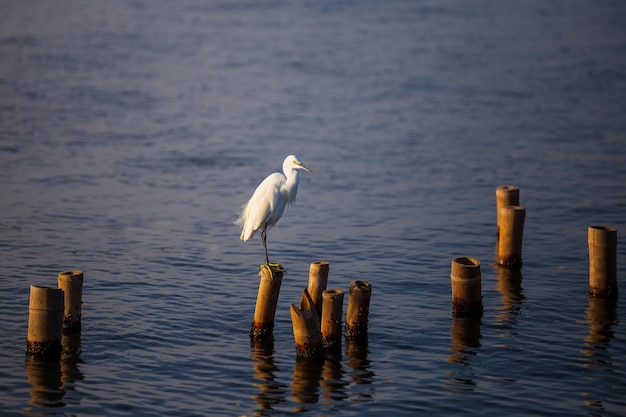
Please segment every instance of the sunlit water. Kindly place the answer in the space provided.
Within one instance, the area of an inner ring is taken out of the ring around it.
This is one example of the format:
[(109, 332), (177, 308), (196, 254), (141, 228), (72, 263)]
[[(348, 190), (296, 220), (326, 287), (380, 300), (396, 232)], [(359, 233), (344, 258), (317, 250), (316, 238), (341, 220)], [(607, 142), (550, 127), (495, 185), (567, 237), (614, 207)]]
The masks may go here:
[[(584, 415), (618, 416), (626, 414), (626, 336), (620, 320), (626, 313), (622, 299), (614, 304), (588, 297), (587, 226), (597, 224), (617, 227), (620, 241), (626, 230), (626, 5), (620, 1), (432, 1), (213, 2), (197, 1), (159, 2), (3, 2), (0, 18), (0, 398), (3, 415), (151, 416), (172, 415)], [(329, 288), (345, 289), (356, 278), (373, 284), (367, 343), (344, 344), (340, 355), (315, 364), (297, 362), (288, 304), (299, 302), (312, 260), (330, 260)], [(297, 153), (316, 173), (302, 174), (297, 203), (268, 234), (269, 256), (287, 269), (278, 304), (273, 341), (252, 346), (249, 337), (263, 253), (259, 238), (241, 243), (235, 221), (239, 208), (264, 176), (277, 169), (288, 153)], [(56, 285), (56, 273), (72, 268), (85, 271), (82, 333), (63, 341), (81, 352), (47, 364), (25, 356), (29, 285)], [(515, 183), (527, 212), (521, 274), (494, 268), (496, 186)], [(457, 256), (474, 256), (482, 261), (484, 316), (480, 319), (454, 318), (451, 313), (450, 260)], [(618, 245), (618, 282), (625, 287), (626, 258), (623, 246)]]

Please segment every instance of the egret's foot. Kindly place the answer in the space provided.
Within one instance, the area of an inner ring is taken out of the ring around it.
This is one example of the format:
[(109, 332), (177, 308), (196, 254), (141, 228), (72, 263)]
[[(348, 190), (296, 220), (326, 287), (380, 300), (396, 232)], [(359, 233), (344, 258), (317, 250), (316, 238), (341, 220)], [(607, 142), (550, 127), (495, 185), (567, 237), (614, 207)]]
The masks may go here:
[(265, 263), (267, 264), (262, 264), (260, 265), (260, 269), (267, 269), (273, 278), (273, 273), (276, 272), (285, 272), (285, 271), (281, 264), (277, 263)]

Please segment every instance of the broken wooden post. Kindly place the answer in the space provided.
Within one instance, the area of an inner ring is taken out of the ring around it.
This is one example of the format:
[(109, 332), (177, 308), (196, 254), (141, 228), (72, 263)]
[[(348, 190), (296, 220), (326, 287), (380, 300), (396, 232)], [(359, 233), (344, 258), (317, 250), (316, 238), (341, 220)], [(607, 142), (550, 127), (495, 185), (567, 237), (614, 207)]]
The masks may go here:
[(526, 211), (525, 207), (515, 206), (505, 206), (500, 209), (500, 220), (497, 257), (498, 265), (514, 268), (520, 268), (522, 265), (522, 252), (523, 234)]
[(284, 271), (280, 265), (276, 264), (270, 264), (269, 266), (264, 264), (260, 266), (259, 276), (260, 280), (253, 323), (250, 333), (251, 338), (254, 339), (265, 337), (273, 332), (275, 313)]
[(617, 229), (605, 226), (588, 226), (588, 233), (589, 265), (589, 294), (596, 296), (604, 296), (610, 298), (617, 297), (618, 292), (616, 272), (617, 264), (616, 258), (617, 248)]
[(357, 280), (350, 283), (349, 291), (348, 306), (346, 318), (345, 336), (349, 338), (358, 338), (367, 335), (367, 331), (370, 301), (371, 297), (372, 286), (367, 282)]
[(304, 289), (299, 307), (292, 303), (290, 307), (296, 349), (298, 358), (303, 359), (310, 359), (322, 357), (320, 324), (314, 304), (307, 289)]
[(319, 318), (321, 318), (322, 312), (322, 294), (325, 289), (326, 291), (329, 268), (329, 261), (315, 261), (310, 264), (308, 287), (308, 291), (315, 306)]
[(58, 274), (58, 288), (62, 289), (64, 293), (64, 321), (63, 325), (65, 333), (80, 331), (81, 327), (82, 303), (83, 272), (78, 270), (68, 270)]
[(64, 299), (63, 290), (56, 288), (42, 287), (30, 285), (30, 290), (28, 332), (25, 351), (29, 354), (48, 359), (58, 358), (62, 350), (63, 315), (64, 311)]
[(481, 315), (483, 310), (482, 302), (480, 260), (468, 257), (459, 257), (453, 259), (451, 265), (451, 276), (452, 296), (453, 314), (474, 315)]
[(342, 333), (342, 316), (344, 295), (344, 291), (339, 289), (331, 289), (323, 292), (322, 294), (323, 302), (322, 311), (321, 330), (322, 342), (324, 346), (329, 349), (332, 349), (340, 345)]

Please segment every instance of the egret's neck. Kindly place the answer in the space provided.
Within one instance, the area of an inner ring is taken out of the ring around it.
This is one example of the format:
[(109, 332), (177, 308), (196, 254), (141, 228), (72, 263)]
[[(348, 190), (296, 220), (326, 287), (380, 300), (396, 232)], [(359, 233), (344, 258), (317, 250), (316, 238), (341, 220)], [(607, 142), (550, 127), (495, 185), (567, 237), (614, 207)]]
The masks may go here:
[(286, 177), (285, 190), (288, 195), (288, 202), (290, 205), (294, 203), (297, 191), (299, 180), (299, 174), (297, 170), (293, 169), (285, 173)]
[(285, 172), (285, 174), (287, 179), (286, 182), (287, 187), (290, 188), (293, 186), (297, 187), (299, 180), (299, 173), (296, 169), (292, 169)]

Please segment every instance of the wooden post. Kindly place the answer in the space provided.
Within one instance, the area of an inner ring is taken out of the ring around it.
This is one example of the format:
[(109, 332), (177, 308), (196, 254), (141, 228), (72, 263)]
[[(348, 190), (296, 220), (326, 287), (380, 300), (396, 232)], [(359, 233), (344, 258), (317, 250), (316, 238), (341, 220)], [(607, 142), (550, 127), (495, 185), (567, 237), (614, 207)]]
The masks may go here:
[(482, 304), (480, 263), (478, 259), (467, 257), (460, 257), (452, 259), (451, 270), (451, 276), (453, 314), (474, 315), (478, 315), (482, 314), (483, 308)]
[(343, 302), (344, 298), (344, 291), (339, 289), (325, 290), (322, 295), (323, 301), (321, 327), (322, 344), (326, 347), (331, 349), (340, 345), (341, 339)]
[(609, 298), (617, 297), (618, 292), (616, 272), (617, 264), (616, 260), (617, 244), (617, 229), (605, 226), (589, 226), (588, 231), (589, 265), (589, 294), (596, 296), (605, 296)]
[(78, 270), (68, 270), (58, 274), (58, 288), (62, 289), (64, 293), (64, 332), (68, 333), (81, 330), (82, 301), (83, 272)]
[(296, 349), (298, 358), (305, 359), (317, 358), (322, 356), (320, 324), (313, 302), (306, 288), (303, 292), (301, 301), (299, 307), (292, 303), (290, 307)]
[(349, 291), (348, 307), (347, 311), (346, 320), (345, 336), (349, 338), (358, 338), (367, 335), (367, 331), (370, 301), (371, 297), (372, 286), (367, 282), (357, 280), (350, 283)]
[(522, 248), (524, 224), (526, 212), (525, 207), (515, 206), (505, 206), (500, 209), (500, 220), (497, 257), (497, 261), (499, 265), (514, 268), (520, 268), (522, 265)]
[(317, 310), (318, 318), (321, 318), (322, 314), (322, 294), (325, 289), (326, 291), (329, 268), (329, 261), (315, 261), (310, 264), (310, 268), (308, 286), (308, 291)]
[(62, 289), (35, 286), (31, 285), (30, 290), (28, 332), (26, 346), (26, 353), (36, 355), (40, 357), (53, 359), (59, 357), (63, 347), (61, 343), (63, 328), (64, 297)]
[(500, 208), (507, 206), (520, 206), (520, 195), (518, 187), (513, 185), (502, 185), (496, 188), (496, 207), (497, 219), (498, 237), (500, 234)]
[(253, 324), (250, 333), (252, 339), (262, 338), (273, 333), (275, 313), (284, 271), (278, 264), (272, 264), (269, 266), (261, 264), (259, 274), (260, 279)]

